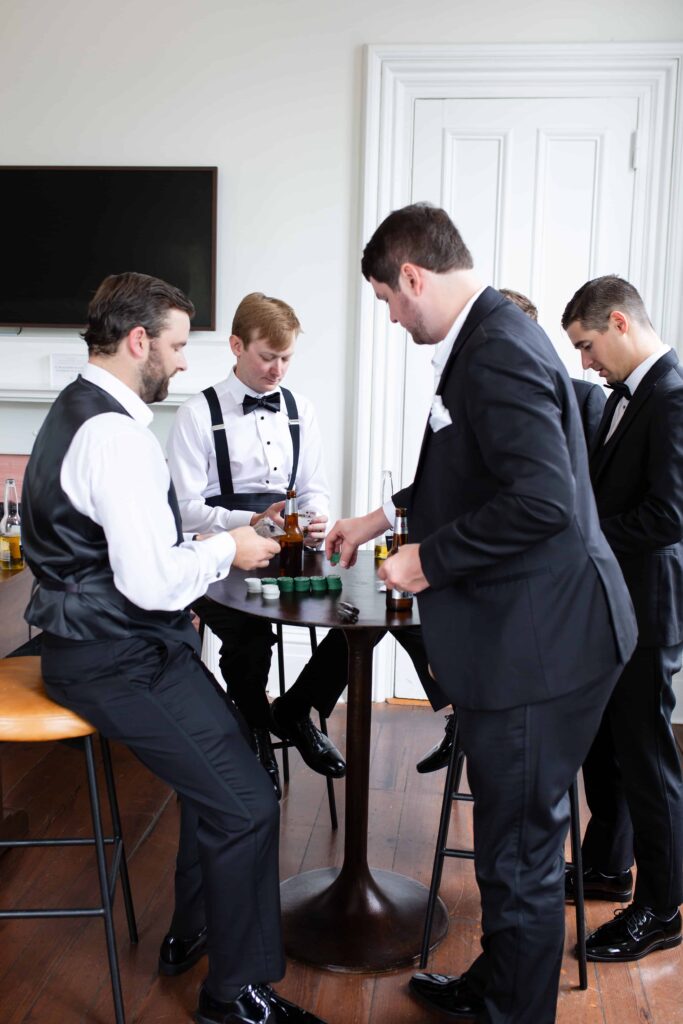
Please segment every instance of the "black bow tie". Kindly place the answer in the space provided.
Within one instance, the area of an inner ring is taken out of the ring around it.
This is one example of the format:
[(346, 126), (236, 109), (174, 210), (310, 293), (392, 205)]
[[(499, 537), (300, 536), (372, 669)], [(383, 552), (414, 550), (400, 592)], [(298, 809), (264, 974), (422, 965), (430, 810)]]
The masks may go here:
[(280, 412), (280, 392), (275, 392), (268, 394), (262, 395), (257, 398), (247, 395), (245, 395), (243, 402), (243, 413), (246, 414), (258, 408), (266, 409), (273, 412)]
[(632, 396), (629, 387), (623, 382), (617, 382), (613, 383), (608, 383), (606, 386), (614, 391), (620, 398), (624, 398), (628, 401)]

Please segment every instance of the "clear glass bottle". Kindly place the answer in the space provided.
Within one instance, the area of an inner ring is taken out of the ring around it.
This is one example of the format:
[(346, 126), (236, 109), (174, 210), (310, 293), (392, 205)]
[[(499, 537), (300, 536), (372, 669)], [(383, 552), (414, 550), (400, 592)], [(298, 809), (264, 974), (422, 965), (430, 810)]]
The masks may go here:
[(286, 501), (284, 513), (284, 534), (279, 539), (281, 549), (280, 554), (280, 566), (279, 575), (295, 577), (302, 575), (303, 570), (303, 534), (299, 522), (296, 489), (286, 491)]
[[(393, 535), (390, 529), (382, 537), (377, 537), (375, 541), (374, 554), (375, 559), (379, 561), (385, 559), (391, 547)], [(380, 497), (382, 506), (391, 499), (393, 492), (392, 472), (386, 468), (382, 473)]]
[(0, 535), (0, 563), (3, 569), (13, 569), (22, 568), (24, 564), (21, 542), (21, 524), (19, 512), (19, 504), (15, 478), (8, 478), (5, 483), (4, 500), (4, 513)]
[[(393, 535), (393, 542), (388, 557), (396, 553), (402, 545), (408, 543), (407, 509), (397, 507), (395, 511), (395, 519)], [(387, 586), (386, 593), (386, 601), (387, 609), (391, 611), (408, 611), (412, 608), (413, 596), (411, 592), (393, 589)]]

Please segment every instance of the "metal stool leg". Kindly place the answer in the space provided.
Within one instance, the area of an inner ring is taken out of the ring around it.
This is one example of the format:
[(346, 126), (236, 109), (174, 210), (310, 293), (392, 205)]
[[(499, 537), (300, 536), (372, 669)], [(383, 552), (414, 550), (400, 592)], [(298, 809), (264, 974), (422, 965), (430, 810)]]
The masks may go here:
[[(338, 830), (338, 821), (336, 805), (336, 799), (334, 789), (333, 780), (327, 776), (326, 780), (329, 809), (332, 830)], [(313, 625), (309, 627), (311, 649), (314, 653), (318, 647), (316, 629)], [(322, 733), (326, 736), (328, 735), (326, 720), (322, 713), (319, 713), (320, 728)]]
[(452, 795), (455, 790), (457, 776), (458, 782), (462, 771), (463, 756), (458, 741), (458, 725), (456, 720), (452, 748), (447, 768), (433, 867), (427, 906), (419, 968), (424, 969), (427, 965), (432, 927), (435, 908), (441, 881), (452, 805)]
[(585, 909), (583, 878), (579, 805), (577, 780), (575, 778), (569, 790), (570, 810), (570, 830), (572, 861), (574, 868), (574, 884), (577, 934), (577, 946), (579, 969), (579, 988), (585, 991), (588, 987), (586, 947)]
[(87, 735), (84, 739), (89, 792), (101, 895), (102, 911), (104, 922), (115, 1014), (116, 1024), (125, 1024), (125, 1020), (112, 911), (112, 905), (105, 850), (93, 749), (92, 737)]
[[(276, 626), (279, 687), (279, 694), (282, 698), (285, 694), (285, 673), (284, 658), (283, 635), (282, 624), (277, 622)], [(289, 767), (288, 748), (286, 744), (281, 747), (283, 770), (283, 778), (286, 785), (289, 781)]]
[(138, 934), (129, 878), (118, 803), (113, 773), (113, 769), (109, 744), (104, 737), (100, 736), (101, 750), (111, 815), (114, 844), (114, 849), (120, 858), (119, 865), (119, 873), (127, 920), (130, 941), (134, 944), (138, 944)]

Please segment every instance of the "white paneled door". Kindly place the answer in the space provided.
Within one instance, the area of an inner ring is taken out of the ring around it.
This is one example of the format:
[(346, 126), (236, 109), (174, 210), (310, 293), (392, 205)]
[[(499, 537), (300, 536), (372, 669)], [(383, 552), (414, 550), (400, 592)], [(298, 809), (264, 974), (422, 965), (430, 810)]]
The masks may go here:
[[(525, 292), (539, 308), (539, 318), (572, 376), (581, 376), (580, 362), (560, 327), (561, 314), (569, 298), (584, 281), (600, 274), (617, 273), (630, 278), (639, 99), (625, 96), (585, 97), (417, 99), (414, 104), (412, 163), (412, 201), (428, 200), (447, 209), (473, 254), (475, 267), (484, 281)], [(431, 351), (406, 339), (401, 480), (412, 479), (433, 390)], [(425, 697), (407, 655), (396, 647), (395, 695), (399, 697)]]

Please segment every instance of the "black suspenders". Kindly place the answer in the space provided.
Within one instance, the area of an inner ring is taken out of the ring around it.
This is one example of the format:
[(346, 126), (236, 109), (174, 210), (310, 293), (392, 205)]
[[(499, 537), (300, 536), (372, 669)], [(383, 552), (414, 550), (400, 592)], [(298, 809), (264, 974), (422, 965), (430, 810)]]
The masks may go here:
[[(225, 427), (217, 394), (213, 387), (209, 387), (202, 392), (206, 398), (210, 411), (220, 489), (220, 493), (225, 495), (234, 493), (230, 464), (229, 451)], [(280, 389), (286, 406), (293, 449), (292, 469), (287, 489), (292, 489), (295, 484), (300, 451), (300, 428), (296, 403), (293, 394), (285, 388)]]

